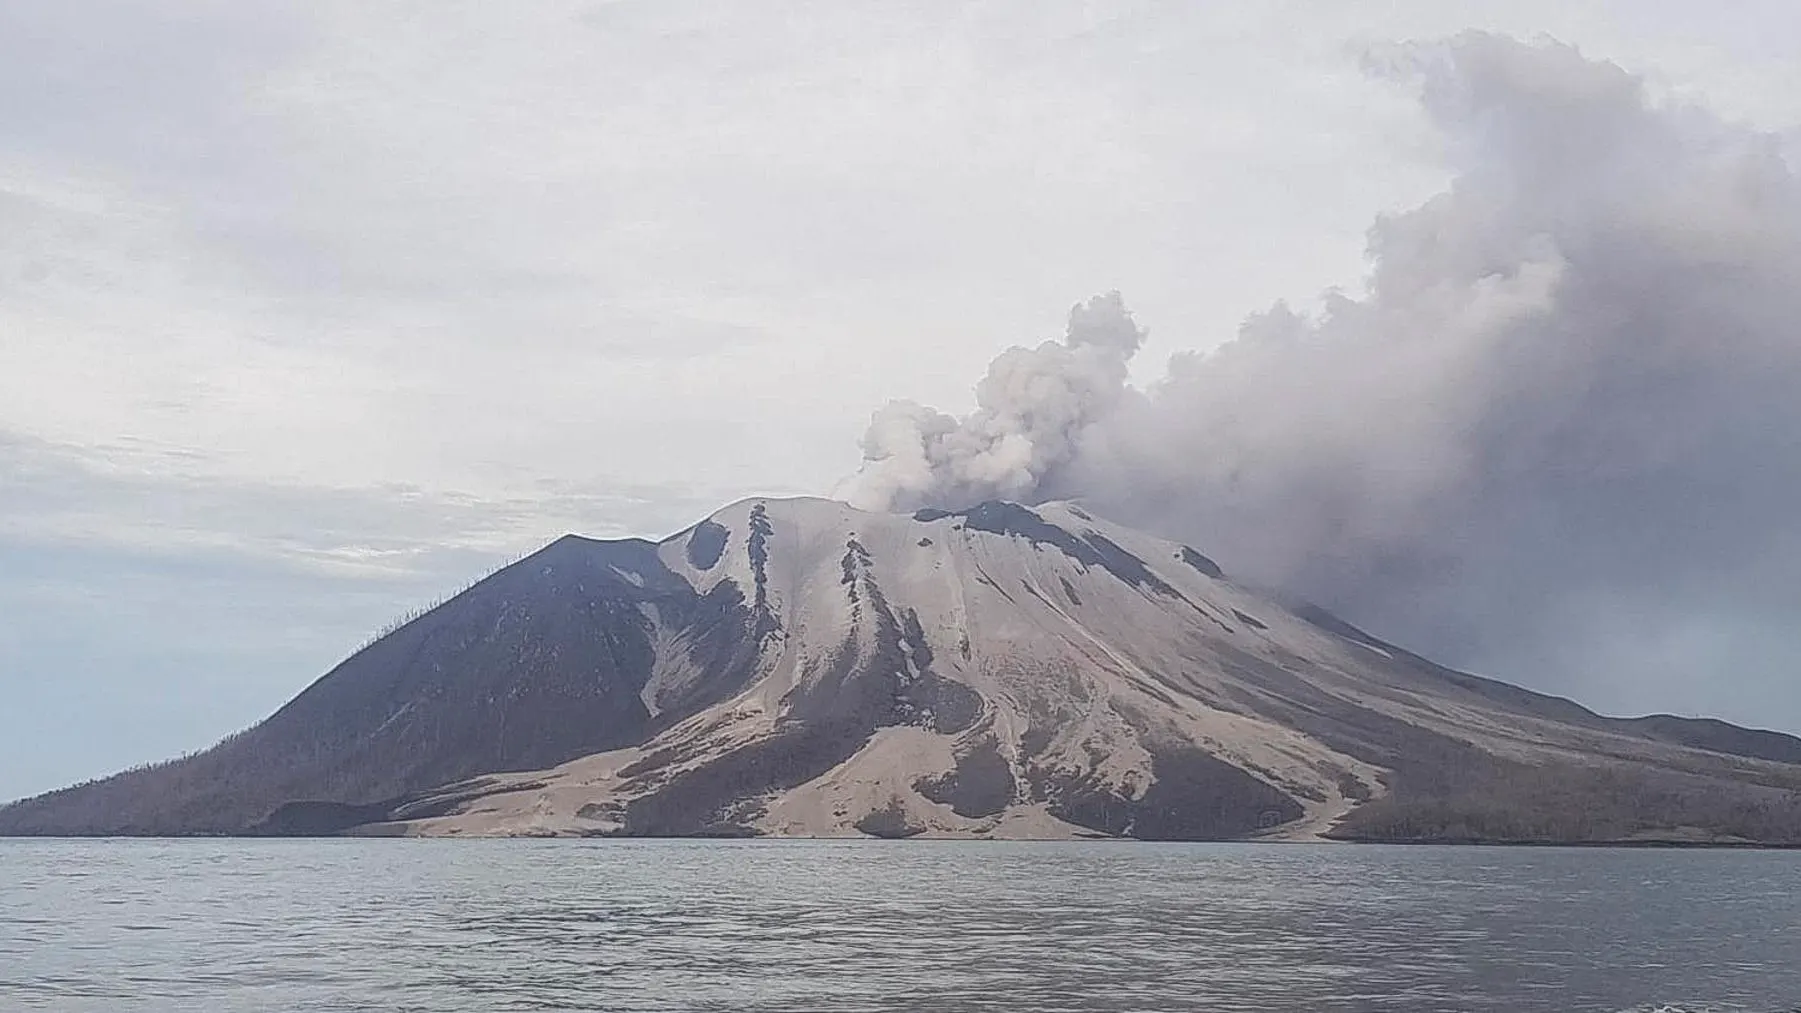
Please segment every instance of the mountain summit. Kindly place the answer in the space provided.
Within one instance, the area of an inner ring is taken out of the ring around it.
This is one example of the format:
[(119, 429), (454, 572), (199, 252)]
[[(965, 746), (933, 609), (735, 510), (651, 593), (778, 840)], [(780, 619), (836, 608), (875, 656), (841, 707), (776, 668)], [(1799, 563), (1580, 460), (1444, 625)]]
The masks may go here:
[(265, 721), (203, 753), (0, 807), (0, 834), (829, 835), (1155, 839), (1334, 838), (1354, 840), (1801, 843), (1801, 740), (1705, 720), (1604, 718), (1565, 700), (1444, 669), (1311, 608), (1290, 609), (1233, 582), (1199, 550), (1105, 523), (1072, 504), (984, 503), (966, 510), (882, 515), (819, 499), (748, 499), (660, 543), (562, 538), (358, 651)]

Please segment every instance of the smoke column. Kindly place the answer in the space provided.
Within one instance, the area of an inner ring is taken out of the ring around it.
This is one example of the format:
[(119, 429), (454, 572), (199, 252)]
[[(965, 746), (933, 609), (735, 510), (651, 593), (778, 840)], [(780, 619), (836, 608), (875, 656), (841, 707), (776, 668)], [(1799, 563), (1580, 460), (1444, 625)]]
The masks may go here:
[(1071, 463), (1084, 432), (1112, 416), (1126, 395), (1127, 365), (1142, 345), (1144, 334), (1133, 322), (1118, 292), (1096, 297), (1071, 311), (1066, 337), (1060, 342), (1046, 342), (1035, 349), (1013, 348), (996, 358), (976, 388), (977, 410), (962, 420), (911, 401), (896, 401), (877, 411), (861, 444), (867, 464), (856, 482), (855, 501), (875, 508), (906, 509), (949, 502), (962, 504), (990, 498), (1031, 499), (1051, 475)]
[(1176, 355), (1149, 390), (1129, 387), (1125, 370), (1145, 339), (1116, 293), (1076, 307), (1064, 340), (1003, 353), (977, 386), (978, 410), (963, 419), (903, 401), (875, 413), (853, 497), (865, 506), (906, 509), (1000, 497), (1034, 501), (1077, 497), (1110, 517), (1196, 543), (1242, 577), (1311, 599), (1435, 657), (1618, 709), (1704, 710), (1801, 731), (1801, 329), (1801, 185), (1775, 137), (1652, 97), (1639, 77), (1561, 45), (1472, 34), (1371, 59), (1370, 70), (1413, 87), (1442, 136), (1454, 181), (1422, 206), (1377, 220), (1369, 232), (1367, 296), (1327, 295), (1317, 316), (1278, 306), (1249, 318), (1235, 339), (1209, 353)]

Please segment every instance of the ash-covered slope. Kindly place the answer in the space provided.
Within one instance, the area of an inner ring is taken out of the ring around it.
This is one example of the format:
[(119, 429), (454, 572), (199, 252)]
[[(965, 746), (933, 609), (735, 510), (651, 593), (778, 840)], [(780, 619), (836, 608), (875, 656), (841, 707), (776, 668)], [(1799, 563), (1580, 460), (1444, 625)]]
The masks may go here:
[(656, 658), (658, 629), (647, 613), (685, 631), (687, 648), (708, 670), (672, 705), (697, 708), (731, 695), (753, 671), (755, 614), (735, 585), (721, 583), (704, 596), (657, 563), (657, 545), (637, 540), (603, 542), (568, 536), (510, 566), (354, 654), (262, 723), (200, 754), (38, 797), (0, 809), (0, 833), (144, 834), (330, 831), (365, 820), (410, 793), (477, 774), (549, 766), (580, 755), (642, 741), (660, 727), (639, 696)]
[(1290, 611), (1231, 582), (1199, 551), (1103, 523), (1071, 505), (984, 504), (966, 511), (875, 515), (822, 499), (747, 500), (660, 544), (563, 539), (357, 654), (259, 727), (201, 756), (0, 809), (0, 832), (325, 832), (470, 834), (1112, 836), (1194, 839), (1317, 835), (1386, 840), (1629, 840), (1801, 842), (1801, 740), (1708, 722), (1604, 719), (1572, 703), (1440, 668), (1313, 610)]

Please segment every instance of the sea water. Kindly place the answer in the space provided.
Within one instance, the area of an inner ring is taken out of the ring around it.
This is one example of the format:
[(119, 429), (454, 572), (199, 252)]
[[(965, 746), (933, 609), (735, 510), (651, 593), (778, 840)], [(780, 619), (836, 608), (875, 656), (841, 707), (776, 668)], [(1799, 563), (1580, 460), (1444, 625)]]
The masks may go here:
[(1801, 1008), (1801, 852), (903, 841), (0, 840), (0, 1010), (835, 1011), (1452, 1011), (1785, 1010)]

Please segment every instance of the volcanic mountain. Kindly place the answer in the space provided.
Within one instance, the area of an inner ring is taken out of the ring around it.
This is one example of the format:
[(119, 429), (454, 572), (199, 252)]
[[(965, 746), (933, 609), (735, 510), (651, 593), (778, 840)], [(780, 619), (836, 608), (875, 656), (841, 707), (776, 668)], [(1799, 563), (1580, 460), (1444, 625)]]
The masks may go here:
[(1442, 668), (1309, 607), (1290, 608), (1233, 581), (1196, 549), (1108, 524), (1072, 504), (985, 503), (967, 510), (878, 515), (818, 498), (741, 501), (663, 542), (563, 537), (360, 650), (263, 722), (199, 754), (0, 807), (0, 834), (827, 835), (1177, 839), (1304, 838), (1404, 841), (1801, 843), (1801, 739), (1698, 719), (1602, 717), (1571, 702)]

